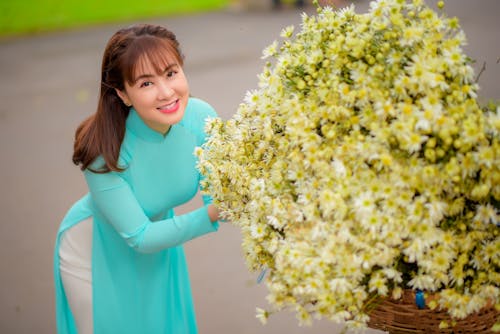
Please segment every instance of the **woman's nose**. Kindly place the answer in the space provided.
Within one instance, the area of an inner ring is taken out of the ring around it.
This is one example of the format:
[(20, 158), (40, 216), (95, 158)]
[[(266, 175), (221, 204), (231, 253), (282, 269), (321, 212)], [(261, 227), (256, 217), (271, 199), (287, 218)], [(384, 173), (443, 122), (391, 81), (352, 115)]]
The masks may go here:
[(163, 99), (167, 99), (171, 97), (174, 93), (174, 89), (172, 87), (170, 83), (165, 80), (161, 80), (158, 86), (159, 88), (158, 95), (158, 99), (162, 100)]

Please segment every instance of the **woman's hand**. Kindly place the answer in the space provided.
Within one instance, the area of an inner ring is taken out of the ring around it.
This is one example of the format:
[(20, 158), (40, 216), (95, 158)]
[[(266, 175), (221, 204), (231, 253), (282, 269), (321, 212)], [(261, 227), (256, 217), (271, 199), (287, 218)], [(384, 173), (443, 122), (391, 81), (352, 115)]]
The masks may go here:
[(212, 223), (213, 222), (218, 221), (220, 217), (219, 215), (220, 213), (219, 209), (217, 208), (212, 204), (210, 204), (207, 209), (209, 217)]

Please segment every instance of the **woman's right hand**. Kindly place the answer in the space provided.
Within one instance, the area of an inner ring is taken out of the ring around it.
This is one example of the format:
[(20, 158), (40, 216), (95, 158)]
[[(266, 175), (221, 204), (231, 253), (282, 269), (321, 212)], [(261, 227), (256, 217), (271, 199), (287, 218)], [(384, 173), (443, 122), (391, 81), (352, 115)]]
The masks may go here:
[(209, 206), (208, 204), (207, 210), (209, 217), (212, 223), (213, 222), (218, 221), (220, 218), (220, 213), (219, 209), (212, 204), (210, 204)]

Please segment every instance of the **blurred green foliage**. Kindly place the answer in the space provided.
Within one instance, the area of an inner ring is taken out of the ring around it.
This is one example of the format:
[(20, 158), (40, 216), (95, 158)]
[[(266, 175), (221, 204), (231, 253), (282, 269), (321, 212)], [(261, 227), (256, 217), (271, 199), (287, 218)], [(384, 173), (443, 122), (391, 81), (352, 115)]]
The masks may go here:
[(169, 16), (221, 9), (228, 5), (229, 0), (0, 0), (0, 36), (24, 35), (28, 34), (68, 29), (78, 27), (107, 23)]

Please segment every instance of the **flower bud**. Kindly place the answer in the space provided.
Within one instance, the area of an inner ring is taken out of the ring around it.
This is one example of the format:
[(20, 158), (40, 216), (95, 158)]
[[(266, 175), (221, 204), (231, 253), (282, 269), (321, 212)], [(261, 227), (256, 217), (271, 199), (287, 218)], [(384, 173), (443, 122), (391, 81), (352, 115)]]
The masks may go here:
[(436, 151), (432, 149), (426, 149), (424, 152), (424, 156), (430, 161), (434, 163), (436, 160)]

